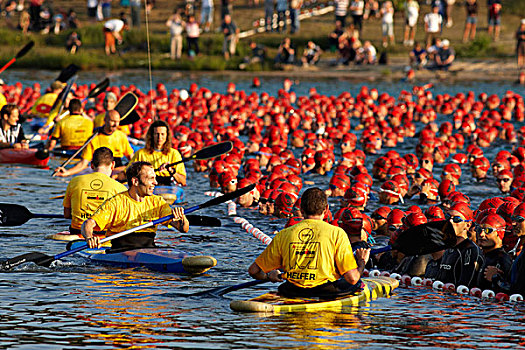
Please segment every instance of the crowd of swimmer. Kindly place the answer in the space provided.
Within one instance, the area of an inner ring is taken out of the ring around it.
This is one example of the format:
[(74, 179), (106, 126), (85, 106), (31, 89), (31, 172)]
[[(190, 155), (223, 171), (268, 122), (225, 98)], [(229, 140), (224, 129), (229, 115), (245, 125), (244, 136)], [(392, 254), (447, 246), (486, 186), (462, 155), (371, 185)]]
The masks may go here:
[[(341, 207), (328, 214), (325, 220), (345, 230), (354, 249), (368, 246), (370, 242), (393, 243), (402, 230), (437, 220), (448, 220), (454, 227), (458, 242), (455, 247), (423, 256), (407, 257), (395, 250), (374, 256), (368, 266), (412, 276), (422, 276), (448, 283), (504, 292), (525, 294), (525, 274), (522, 249), (525, 233), (525, 149), (525, 127), (515, 128), (514, 123), (525, 121), (523, 97), (509, 90), (504, 96), (468, 93), (433, 95), (429, 86), (415, 86), (411, 92), (403, 90), (397, 97), (365, 87), (354, 97), (347, 91), (337, 96), (324, 96), (312, 88), (307, 96), (297, 96), (287, 78), (276, 96), (239, 90), (231, 82), (223, 95), (192, 83), (188, 91), (173, 89), (170, 93), (162, 83), (146, 94), (134, 86), (112, 87), (108, 90), (119, 96), (132, 90), (141, 98), (137, 110), (144, 117), (132, 127), (134, 137), (142, 137), (155, 115), (169, 123), (174, 134), (173, 145), (186, 158), (194, 151), (214, 142), (230, 140), (234, 143), (234, 151), (217, 159), (194, 161), (194, 171), (207, 173), (212, 188), (220, 188), (224, 193), (256, 183), (256, 189), (238, 199), (239, 206), (257, 208), (261, 214), (289, 219), (287, 227), (300, 221), (300, 195), (303, 185), (313, 185), (309, 179), (325, 176), (328, 196), (340, 198)], [(460, 180), (471, 176), (481, 183), (493, 176), (502, 196), (486, 199), (476, 208), (471, 206), (469, 197), (460, 191)], [(22, 93), (22, 84), (16, 84), (3, 91), (26, 112), (39, 96), (40, 86), (27, 87)], [(401, 155), (393, 149), (410, 137), (418, 140), (414, 152)], [(394, 207), (405, 199), (418, 197), (428, 207), (424, 212), (416, 204), (404, 211)], [(491, 163), (484, 155), (483, 149), (496, 145), (503, 145)], [(102, 106), (103, 95), (85, 112), (95, 115)], [(368, 199), (377, 200), (383, 205), (367, 215)], [(367, 156), (379, 154), (368, 172)], [(76, 95), (87, 95), (88, 86), (78, 86)], [(447, 117), (440, 125), (435, 123), (438, 114)], [(434, 172), (434, 164), (442, 164), (441, 175)], [(416, 124), (423, 126), (416, 135)], [(468, 167), (471, 173), (462, 173)]]
[[(256, 182), (258, 189), (238, 199), (242, 207), (258, 207), (260, 213), (288, 219), (287, 227), (302, 220), (300, 210), (300, 192), (304, 185), (310, 184), (306, 175), (313, 173), (330, 177), (326, 195), (340, 198), (342, 205), (333, 215), (329, 213), (325, 220), (345, 230), (354, 249), (368, 247), (370, 241), (393, 243), (403, 230), (429, 222), (448, 220), (456, 232), (457, 246), (422, 256), (406, 256), (395, 250), (374, 256), (367, 266), (402, 274), (424, 277), (444, 282), (500, 292), (525, 294), (524, 273), (520, 266), (521, 243), (518, 238), (525, 234), (525, 147), (515, 147), (512, 152), (500, 150), (491, 162), (484, 156), (483, 149), (496, 143), (511, 146), (523, 143), (525, 128), (515, 130), (513, 121), (524, 121), (524, 105), (522, 97), (510, 91), (501, 99), (497, 96), (466, 94), (433, 96), (425, 87), (415, 87), (412, 93), (403, 90), (398, 98), (364, 87), (355, 98), (348, 91), (336, 97), (323, 96), (312, 90), (309, 96), (298, 97), (281, 90), (277, 99), (263, 94), (257, 99), (257, 107), (244, 114), (245, 107), (231, 110), (232, 114), (212, 117), (212, 126), (220, 130), (219, 138), (234, 140), (234, 151), (220, 160), (195, 162), (196, 171), (208, 171), (211, 186), (227, 193)], [(502, 195), (484, 200), (478, 208), (472, 207), (468, 196), (456, 189), (462, 177), (471, 176), (482, 184), (492, 174)], [(365, 165), (367, 155), (378, 153), (383, 148), (392, 148), (405, 139), (416, 137), (416, 121), (425, 125), (419, 133), (414, 153), (400, 154), (392, 149), (376, 159), (370, 173)], [(404, 211), (393, 206), (415, 196), (429, 208), (424, 211), (416, 204)], [(369, 199), (375, 197), (383, 205), (368, 216), (365, 212)], [(438, 125), (433, 122), (438, 114), (447, 115), (449, 120)], [(444, 164), (441, 174), (433, 174), (434, 164)], [(300, 159), (295, 157), (291, 147), (302, 150)], [(359, 140), (352, 131), (351, 124), (362, 133)], [(249, 140), (246, 145), (238, 139), (239, 135), (247, 135)], [(371, 190), (375, 182), (380, 183), (378, 194)], [(462, 174), (462, 165), (470, 167), (470, 174)], [(335, 160), (336, 148), (340, 149), (341, 158)]]

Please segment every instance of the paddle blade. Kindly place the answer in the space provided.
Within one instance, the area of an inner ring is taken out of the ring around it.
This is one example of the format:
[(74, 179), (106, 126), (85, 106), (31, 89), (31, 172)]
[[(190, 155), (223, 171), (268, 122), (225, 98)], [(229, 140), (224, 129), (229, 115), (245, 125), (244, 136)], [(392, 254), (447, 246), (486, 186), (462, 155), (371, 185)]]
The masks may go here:
[(134, 110), (132, 110), (123, 121), (119, 122), (121, 126), (133, 124), (141, 119), (140, 115)]
[(214, 227), (221, 227), (222, 225), (221, 220), (215, 217), (197, 215), (193, 215), (189, 214), (191, 215), (186, 215), (187, 220), (188, 219), (190, 226), (195, 226)]
[(33, 217), (32, 213), (25, 207), (17, 204), (0, 203), (0, 227), (5, 226), (19, 226), (25, 223)]
[(201, 209), (219, 204), (224, 203), (228, 201), (239, 197), (251, 191), (255, 188), (256, 184), (252, 184), (250, 185), (245, 187), (237, 190), (233, 192), (214, 198), (200, 205), (199, 204), (199, 209)]
[(39, 265), (48, 267), (54, 259), (47, 255), (37, 252), (28, 253), (0, 262), (0, 268), (3, 270), (8, 270), (13, 268), (24, 263), (33, 262)]
[(63, 69), (60, 74), (56, 80), (61, 82), (64, 83), (66, 82), (77, 73), (80, 69), (81, 68), (74, 64), (70, 64), (70, 65)]
[(198, 151), (190, 157), (190, 159), (197, 160), (204, 160), (216, 157), (229, 152), (233, 149), (233, 144), (231, 141), (227, 141), (221, 143), (209, 146), (202, 149)]
[(109, 86), (110, 82), (109, 78), (105, 78), (105, 79), (95, 86), (89, 93), (87, 97), (89, 98), (93, 98), (96, 97), (106, 90)]
[(31, 41), (25, 45), (16, 55), (16, 59), (18, 59), (22, 57), (28, 53), (34, 46), (34, 41)]
[(119, 113), (121, 117), (120, 121), (120, 125), (126, 125), (128, 124), (124, 124), (126, 117), (131, 113), (138, 103), (138, 97), (134, 94), (132, 92), (128, 92), (120, 99), (114, 109), (119, 112)]
[(392, 248), (397, 250), (408, 256), (429, 254), (435, 252), (453, 247), (456, 245), (457, 241), (455, 230), (448, 220), (444, 221), (440, 221), (432, 222), (412, 227), (400, 233), (393, 243)]

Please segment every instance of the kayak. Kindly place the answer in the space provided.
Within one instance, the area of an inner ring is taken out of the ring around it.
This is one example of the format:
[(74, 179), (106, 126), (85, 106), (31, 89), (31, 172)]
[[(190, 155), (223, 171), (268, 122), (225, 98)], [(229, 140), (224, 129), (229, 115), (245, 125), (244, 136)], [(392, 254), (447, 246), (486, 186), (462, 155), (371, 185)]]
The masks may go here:
[(399, 286), (399, 282), (395, 279), (388, 277), (380, 276), (374, 277), (361, 278), (365, 285), (364, 289), (360, 292), (331, 300), (315, 298), (288, 298), (280, 296), (275, 292), (267, 293), (252, 299), (246, 300), (235, 300), (230, 303), (231, 310), (245, 312), (270, 313), (277, 314), (291, 312), (313, 312), (323, 310), (340, 311), (345, 307), (357, 306), (379, 297), (389, 297), (393, 290)]
[(49, 160), (49, 155), (44, 159), (40, 159), (35, 156), (38, 150), (34, 148), (26, 149), (20, 149), (6, 148), (4, 149), (0, 149), (0, 163), (5, 164), (21, 164), (37, 166), (42, 167), (47, 167)]
[(177, 185), (170, 186), (156, 186), (154, 190), (154, 194), (162, 196), (166, 202), (170, 204), (170, 205), (175, 204), (179, 204), (184, 202), (184, 191), (182, 187)]
[[(136, 249), (115, 253), (106, 253), (106, 249), (102, 248), (98, 249), (86, 249), (77, 253), (92, 262), (98, 264), (128, 268), (139, 267), (143, 267), (155, 271), (175, 273), (200, 274), (205, 272), (216, 265), (216, 259), (210, 256), (191, 256), (185, 253), (170, 247), (155, 247), (151, 248)], [(73, 249), (86, 243), (82, 241), (73, 243), (69, 249)]]

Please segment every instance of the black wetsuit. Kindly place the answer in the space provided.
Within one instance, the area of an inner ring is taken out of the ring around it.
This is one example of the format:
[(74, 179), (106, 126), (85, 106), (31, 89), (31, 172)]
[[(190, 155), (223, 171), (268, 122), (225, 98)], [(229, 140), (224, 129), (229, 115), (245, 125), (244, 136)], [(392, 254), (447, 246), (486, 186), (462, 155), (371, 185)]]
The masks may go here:
[(525, 249), (523, 249), (519, 256), (515, 260), (512, 266), (511, 271), (511, 293), (517, 293), (525, 295)]
[(484, 257), (482, 251), (476, 244), (469, 239), (466, 239), (453, 248), (446, 250), (441, 260), (438, 274), (436, 279), (444, 283), (452, 283), (457, 286), (460, 285), (464, 285), (470, 288), (477, 282), (477, 274), (481, 266), (484, 266)]
[[(503, 248), (499, 248), (489, 252), (484, 255), (485, 259), (483, 266), (479, 270), (478, 278), (477, 287), (483, 290), (490, 289), (496, 292), (502, 291), (497, 283), (500, 278), (506, 281), (510, 280), (510, 275), (512, 264), (512, 260), (509, 255), (505, 252)], [(487, 266), (494, 266), (503, 271), (503, 274), (499, 274), (499, 278), (488, 281), (484, 276), (484, 272)]]
[(425, 271), (424, 277), (426, 278), (433, 279), (433, 280), (437, 279), (439, 274), (441, 262), (441, 258), (440, 258), (436, 260), (435, 259), (431, 259), (427, 264)]

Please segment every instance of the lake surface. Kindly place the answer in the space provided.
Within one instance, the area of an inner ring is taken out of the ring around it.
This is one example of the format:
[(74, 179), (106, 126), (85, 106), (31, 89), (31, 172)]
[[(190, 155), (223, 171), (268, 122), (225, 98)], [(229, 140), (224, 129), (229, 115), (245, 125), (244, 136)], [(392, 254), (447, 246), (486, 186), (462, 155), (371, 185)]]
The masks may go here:
[[(220, 217), (224, 226), (218, 229), (192, 227), (187, 235), (163, 228), (157, 234), (161, 242), (193, 254), (213, 255), (219, 264), (204, 275), (191, 277), (149, 272), (142, 269), (121, 269), (87, 265), (81, 257), (68, 257), (47, 268), (28, 264), (13, 271), (0, 272), (0, 349), (69, 349), (154, 348), (177, 349), (182, 348), (231, 349), (263, 348), (274, 349), (297, 348), (360, 348), (383, 349), (478, 348), (483, 349), (506, 348), (523, 348), (525, 339), (524, 304), (498, 303), (432, 291), (425, 288), (398, 288), (391, 298), (381, 298), (357, 309), (348, 308), (342, 313), (325, 312), (274, 316), (265, 316), (235, 313), (228, 308), (230, 300), (252, 297), (277, 287), (269, 283), (231, 293), (221, 297), (185, 297), (181, 295), (219, 286), (250, 281), (246, 269), (265, 246), (243, 230), (227, 216), (226, 205), (204, 209), (199, 214)], [(68, 179), (51, 178), (51, 170), (17, 166), (0, 165), (0, 197), (2, 202), (22, 204), (35, 213), (62, 213), (61, 201), (48, 198), (64, 193)], [(68, 221), (60, 219), (33, 219), (23, 226), (0, 229), (0, 259), (12, 257), (31, 251), (36, 251), (52, 255), (65, 250), (65, 243), (45, 239), (46, 235), (67, 229)], [(309, 87), (315, 87), (322, 94), (336, 95), (345, 89), (355, 95), (361, 85), (344, 80), (321, 80), (317, 81), (303, 81), (295, 88), (298, 94), (307, 94)], [(201, 75), (172, 78), (163, 81), (169, 88), (188, 88), (193, 81), (214, 91), (225, 92), (229, 77)], [(489, 196), (500, 195), (493, 181), (479, 186), (472, 180), (467, 168), (463, 168), (461, 190), (470, 196), (475, 206)], [(184, 192), (189, 206), (209, 200), (203, 193), (209, 189), (208, 180), (188, 167), (188, 186)], [(517, 87), (498, 84), (476, 83), (472, 85), (435, 86), (434, 93), (483, 92), (502, 94)], [(250, 209), (238, 209), (238, 214), (268, 234), (285, 226), (283, 220), (264, 217)], [(135, 84), (143, 89), (147, 89), (146, 72), (112, 75), (115, 84)], [(397, 96), (400, 90), (412, 88), (404, 83), (382, 83), (366, 84)], [(9, 84), (17, 80), (32, 84), (35, 74), (14, 71), (3, 77)], [(269, 94), (274, 95), (282, 85), (282, 79), (261, 79)], [(103, 77), (103, 73), (81, 73), (79, 79), (82, 83), (96, 81)], [(236, 87), (250, 91), (251, 79), (235, 77)], [(409, 140), (396, 149), (401, 153), (414, 150), (415, 140)], [(499, 148), (509, 149), (509, 145), (499, 145), (485, 152), (491, 161)], [(316, 184), (325, 189), (329, 178), (313, 177)], [(39, 78), (49, 80), (57, 76), (57, 72), (43, 72)], [(61, 163), (62, 159), (52, 159), (50, 166), (54, 167)], [(165, 77), (159, 74), (154, 76), (154, 85)], [(332, 210), (337, 209), (337, 201), (331, 200)], [(438, 176), (442, 168), (436, 167), (433, 175)], [(369, 205), (371, 211), (379, 206), (376, 202)], [(371, 157), (366, 166), (370, 168), (375, 157)], [(401, 209), (415, 203), (407, 201)]]

